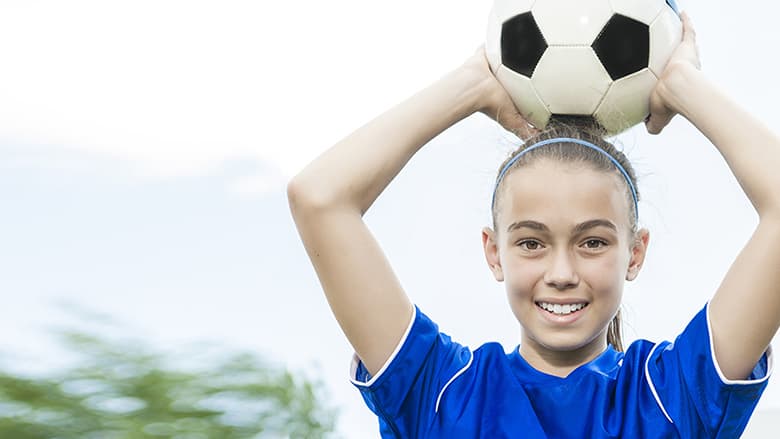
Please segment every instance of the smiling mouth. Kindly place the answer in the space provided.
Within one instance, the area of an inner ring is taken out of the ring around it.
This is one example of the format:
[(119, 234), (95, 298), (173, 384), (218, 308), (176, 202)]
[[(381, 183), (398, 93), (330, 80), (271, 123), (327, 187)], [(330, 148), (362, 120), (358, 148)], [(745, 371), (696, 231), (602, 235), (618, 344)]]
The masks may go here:
[(536, 302), (536, 306), (546, 311), (551, 314), (556, 315), (568, 315), (579, 311), (587, 307), (588, 303), (584, 302), (580, 303), (568, 304), (563, 305), (544, 302)]

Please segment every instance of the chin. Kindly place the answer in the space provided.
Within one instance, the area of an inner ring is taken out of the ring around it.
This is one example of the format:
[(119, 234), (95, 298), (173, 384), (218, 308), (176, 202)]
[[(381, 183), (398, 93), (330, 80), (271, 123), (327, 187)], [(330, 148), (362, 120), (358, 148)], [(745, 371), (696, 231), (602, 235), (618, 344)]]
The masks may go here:
[(544, 348), (551, 351), (560, 352), (571, 352), (578, 351), (598, 343), (599, 338), (597, 334), (590, 337), (580, 336), (573, 334), (563, 334), (559, 336), (543, 337), (541, 340), (537, 339), (537, 342)]

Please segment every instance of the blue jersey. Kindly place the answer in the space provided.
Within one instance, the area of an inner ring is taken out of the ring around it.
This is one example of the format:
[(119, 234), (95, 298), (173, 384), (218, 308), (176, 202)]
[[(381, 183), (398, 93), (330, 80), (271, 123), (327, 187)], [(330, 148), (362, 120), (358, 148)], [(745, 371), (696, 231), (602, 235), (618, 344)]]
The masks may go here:
[(623, 354), (610, 347), (594, 360), (577, 368), (565, 378), (549, 375), (536, 370), (524, 360), (517, 348), (507, 355), (499, 343), (486, 343), (474, 351), (455, 342), (439, 331), (437, 326), (415, 306), (415, 315), (397, 349), (376, 376), (371, 377), (356, 356), (352, 361), (352, 381), (359, 389), (367, 405), (379, 418), (381, 438), (473, 438), (737, 438), (744, 429), (771, 372), (772, 356), (770, 347), (746, 381), (730, 381), (723, 376), (713, 356), (706, 307), (699, 312), (674, 342), (653, 343), (643, 340), (633, 342)]

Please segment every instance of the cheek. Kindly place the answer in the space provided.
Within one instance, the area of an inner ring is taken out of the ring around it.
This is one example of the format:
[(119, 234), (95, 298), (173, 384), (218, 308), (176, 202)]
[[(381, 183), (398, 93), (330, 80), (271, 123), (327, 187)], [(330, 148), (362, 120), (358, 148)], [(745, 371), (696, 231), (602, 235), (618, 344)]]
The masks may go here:
[(583, 275), (587, 276), (587, 281), (595, 290), (614, 291), (621, 291), (625, 277), (628, 264), (627, 259), (622, 253), (616, 252), (601, 258), (597, 258), (583, 261), (582, 270)]
[(531, 295), (536, 285), (544, 280), (545, 264), (543, 260), (523, 259), (517, 259), (513, 260), (511, 257), (503, 261), (509, 261), (509, 264), (504, 263), (504, 274), (506, 286), (509, 292), (515, 296), (520, 296)]

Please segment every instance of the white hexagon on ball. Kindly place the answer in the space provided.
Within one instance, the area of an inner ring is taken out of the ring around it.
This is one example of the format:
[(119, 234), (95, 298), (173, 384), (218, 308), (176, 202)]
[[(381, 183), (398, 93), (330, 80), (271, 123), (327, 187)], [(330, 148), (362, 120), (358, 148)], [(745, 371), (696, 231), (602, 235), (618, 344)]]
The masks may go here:
[(535, 88), (530, 79), (509, 69), (502, 65), (496, 73), (496, 77), (502, 84), (525, 119), (536, 127), (542, 127), (547, 125), (551, 116), (551, 112), (537, 94)]
[(648, 25), (654, 21), (666, 4), (665, 0), (610, 0), (612, 8), (614, 12), (634, 19)]
[(679, 18), (671, 8), (665, 8), (650, 26), (650, 56), (649, 65), (651, 69), (659, 78), (667, 63), (669, 58), (678, 45), (682, 40), (682, 24)]
[(594, 114), (596, 121), (610, 133), (616, 133), (628, 129), (638, 121), (644, 120), (649, 113), (649, 99), (636, 99), (637, 96), (649, 96), (657, 82), (657, 77), (647, 68), (613, 82)]
[(532, 12), (549, 46), (560, 45), (590, 45), (598, 35), (605, 24), (614, 13), (609, 0), (593, 0), (589, 1), (569, 0), (538, 0), (533, 5)]
[[(545, 102), (552, 113), (566, 115), (591, 115), (595, 111), (612, 82), (611, 78), (594, 52), (590, 47), (565, 47), (555, 46), (548, 47), (538, 64), (532, 78), (532, 82), (540, 97)], [(572, 67), (576, 65), (576, 75), (572, 75)]]

